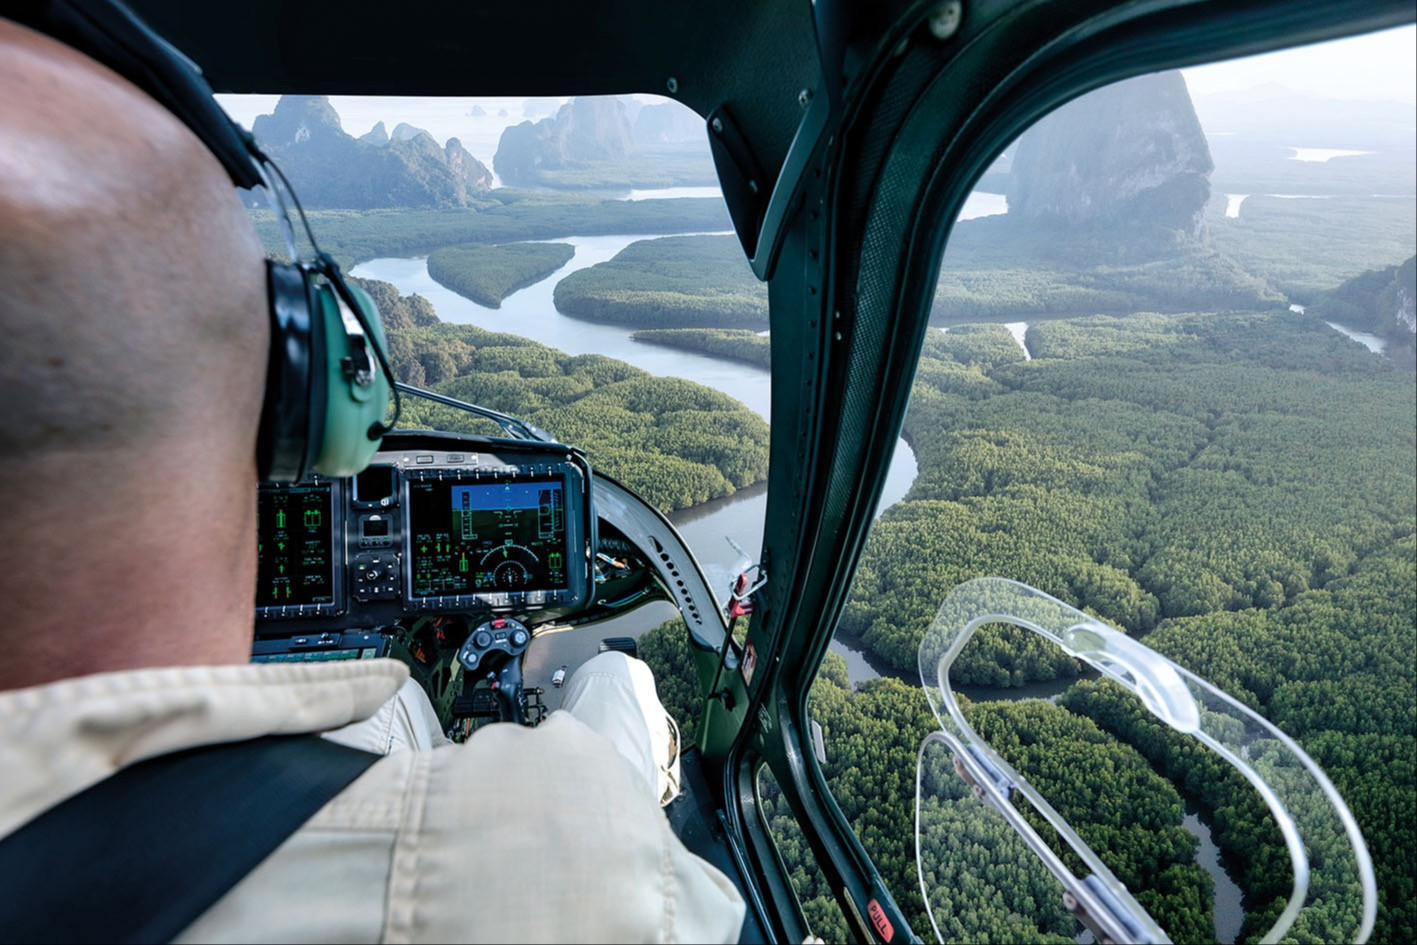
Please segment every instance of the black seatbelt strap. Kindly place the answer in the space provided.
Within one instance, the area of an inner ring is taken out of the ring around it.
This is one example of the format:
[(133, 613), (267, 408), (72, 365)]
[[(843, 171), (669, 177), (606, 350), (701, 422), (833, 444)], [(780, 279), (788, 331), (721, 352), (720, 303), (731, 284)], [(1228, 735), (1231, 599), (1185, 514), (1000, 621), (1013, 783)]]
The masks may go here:
[(380, 757), (310, 735), (269, 737), (186, 750), (133, 764), (49, 810), (0, 841), (0, 942), (169, 942), (241, 880), (324, 805)]

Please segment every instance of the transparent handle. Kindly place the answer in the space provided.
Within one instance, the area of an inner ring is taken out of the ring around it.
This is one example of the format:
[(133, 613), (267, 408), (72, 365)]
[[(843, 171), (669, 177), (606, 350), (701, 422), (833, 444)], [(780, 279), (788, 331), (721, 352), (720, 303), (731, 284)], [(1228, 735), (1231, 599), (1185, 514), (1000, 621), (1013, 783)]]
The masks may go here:
[[(946, 599), (923, 640), (918, 657), (922, 683), (959, 773), (979, 797), (994, 805), (1063, 886), (1071, 908), (1085, 918), (1087, 905), (1101, 911), (1096, 918), (1109, 936), (1130, 926), (1126, 939), (1164, 941), (1169, 940), (1065, 819), (971, 727), (950, 684), (949, 670), (971, 637), (986, 624), (1008, 624), (1036, 633), (1132, 693), (1148, 711), (1169, 728), (1204, 745), (1238, 771), (1252, 785), (1270, 811), (1286, 847), (1295, 878), (1282, 914), (1261, 941), (1274, 943), (1289, 932), (1304, 939), (1367, 941), (1376, 915), (1376, 887), (1370, 856), (1350, 811), (1321, 769), (1292, 739), (1240, 702), (1135, 640), (1039, 590), (1005, 579), (983, 578), (961, 584)], [(1027, 800), (1093, 875), (1081, 879), (1068, 870), (1011, 805), (1016, 798)]]
[(1090, 621), (1070, 627), (1063, 635), (1061, 646), (1071, 654), (1086, 661), (1114, 680), (1133, 689), (1146, 708), (1176, 731), (1194, 735), (1201, 729), (1200, 706), (1189, 690), (1174, 664), (1144, 645), (1097, 621)]

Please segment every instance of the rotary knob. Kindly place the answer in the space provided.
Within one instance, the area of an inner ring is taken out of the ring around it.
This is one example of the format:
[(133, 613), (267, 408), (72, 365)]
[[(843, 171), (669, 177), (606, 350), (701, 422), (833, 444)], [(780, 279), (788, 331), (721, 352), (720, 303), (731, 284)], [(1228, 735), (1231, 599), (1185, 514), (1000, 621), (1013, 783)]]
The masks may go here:
[(473, 641), (474, 645), (479, 649), (487, 649), (492, 643), (492, 636), (488, 631), (480, 630), (474, 634)]
[(528, 633), (523, 629), (517, 629), (512, 635), (511, 640), (514, 646), (519, 647), (525, 646), (529, 639)]

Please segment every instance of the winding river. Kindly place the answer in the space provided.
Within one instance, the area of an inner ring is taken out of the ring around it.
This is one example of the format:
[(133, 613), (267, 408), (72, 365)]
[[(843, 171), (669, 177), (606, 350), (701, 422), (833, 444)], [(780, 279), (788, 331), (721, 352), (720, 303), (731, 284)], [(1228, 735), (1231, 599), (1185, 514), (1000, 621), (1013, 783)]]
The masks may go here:
[[(567, 264), (541, 281), (508, 296), (497, 309), (482, 306), (442, 286), (429, 276), (425, 258), (379, 258), (353, 267), (351, 275), (390, 282), (403, 294), (418, 293), (431, 301), (442, 320), (527, 336), (571, 354), (597, 353), (623, 360), (653, 374), (686, 378), (730, 395), (768, 420), (770, 408), (770, 375), (766, 369), (632, 340), (633, 329), (570, 318), (557, 311), (551, 299), (555, 284), (571, 272), (608, 260), (635, 240), (654, 238), (648, 235), (618, 235), (610, 236), (576, 236), (555, 240), (573, 245), (576, 253)], [(754, 554), (762, 545), (767, 486), (761, 483), (728, 497), (676, 512), (670, 516), (703, 567), (711, 584), (726, 596), (732, 580), (748, 563), (729, 541)], [(901, 499), (915, 478), (918, 466), (910, 448), (902, 438), (897, 444), (877, 514)], [(834, 646), (860, 671), (866, 668), (859, 655), (838, 644)], [(878, 675), (870, 669), (859, 678)]]
[[(484, 307), (445, 288), (428, 275), (425, 258), (380, 258), (353, 267), (352, 275), (391, 282), (403, 294), (417, 293), (430, 300), (442, 320), (528, 336), (571, 354), (597, 353), (623, 360), (656, 375), (684, 377), (730, 395), (767, 419), (770, 406), (769, 372), (753, 366), (635, 341), (629, 328), (573, 319), (556, 311), (552, 297), (554, 286), (569, 273), (607, 260), (638, 239), (656, 238), (650, 235), (576, 236), (555, 240), (575, 246), (575, 255), (567, 264), (544, 279), (507, 297), (499, 308)], [(732, 495), (669, 515), (702, 565), (711, 584), (726, 596), (733, 578), (749, 564), (740, 548), (751, 554), (762, 546), (767, 484), (757, 484)], [(548, 678), (559, 663), (578, 663), (594, 654), (600, 636), (622, 634), (635, 635), (676, 615), (668, 604), (652, 606), (602, 625), (594, 640), (583, 634), (557, 634), (547, 640), (555, 645), (529, 651), (525, 665), (528, 680), (535, 684)], [(1217, 933), (1222, 941), (1231, 941), (1243, 916), (1239, 890), (1223, 870), (1205, 824), (1191, 811), (1184, 825), (1202, 841), (1199, 861), (1216, 883)], [(876, 516), (904, 497), (917, 473), (916, 457), (902, 438), (897, 443)], [(845, 658), (852, 684), (886, 674), (897, 675), (858, 642), (838, 635), (831, 648)], [(1004, 691), (995, 697), (1016, 699), (1054, 696), (1057, 684), (1045, 684), (1049, 691)], [(1028, 358), (1024, 340), (1027, 324), (1015, 323), (1007, 326)], [(548, 709), (559, 705), (560, 690), (546, 689)], [(983, 215), (999, 211), (991, 202)]]

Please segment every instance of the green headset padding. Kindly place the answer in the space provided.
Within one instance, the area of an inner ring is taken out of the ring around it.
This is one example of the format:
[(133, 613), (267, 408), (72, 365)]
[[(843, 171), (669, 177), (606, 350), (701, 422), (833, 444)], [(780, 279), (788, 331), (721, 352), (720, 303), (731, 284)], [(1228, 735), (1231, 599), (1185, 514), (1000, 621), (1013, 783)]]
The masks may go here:
[(389, 404), (390, 380), (381, 369), (374, 348), (386, 351), (386, 342), (380, 317), (372, 298), (359, 287), (346, 282), (345, 286), (374, 336), (369, 339), (354, 313), (349, 311), (332, 285), (322, 277), (317, 277), (318, 317), (323, 320), (327, 395), (322, 439), (313, 468), (325, 476), (341, 478), (354, 475), (365, 468), (380, 445), (382, 426)]

